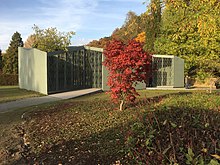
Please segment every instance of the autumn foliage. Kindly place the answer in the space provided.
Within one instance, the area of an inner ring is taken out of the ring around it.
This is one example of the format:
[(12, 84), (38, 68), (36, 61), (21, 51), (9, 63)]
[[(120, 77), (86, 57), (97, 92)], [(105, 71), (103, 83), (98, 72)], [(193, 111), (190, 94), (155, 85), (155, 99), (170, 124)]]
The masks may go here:
[(134, 40), (132, 40), (126, 44), (120, 41), (112, 40), (107, 46), (104, 52), (105, 58), (104, 64), (109, 71), (108, 84), (110, 87), (111, 98), (116, 102), (120, 101), (121, 103), (120, 110), (123, 110), (122, 105), (126, 102), (133, 102), (138, 94), (135, 89), (135, 85), (139, 82), (146, 81), (150, 71), (151, 61), (151, 55), (143, 50), (141, 43)]
[(137, 37), (134, 39), (138, 42), (145, 43), (146, 37), (146, 33), (144, 32), (140, 32), (142, 33), (139, 33)]

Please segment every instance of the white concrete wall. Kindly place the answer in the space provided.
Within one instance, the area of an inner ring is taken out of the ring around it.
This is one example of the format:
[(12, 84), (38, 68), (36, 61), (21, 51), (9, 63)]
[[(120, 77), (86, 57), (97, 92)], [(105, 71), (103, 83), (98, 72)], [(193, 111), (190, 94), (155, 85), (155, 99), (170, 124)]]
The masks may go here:
[(35, 91), (44, 94), (48, 95), (47, 84), (47, 53), (39, 50), (37, 49), (30, 49), (19, 47), (18, 52), (18, 56), (19, 76), (19, 86), (21, 89), (25, 89)]
[(175, 56), (174, 59), (174, 87), (184, 87), (184, 60), (180, 58)]
[[(183, 59), (173, 55), (153, 55), (153, 57), (164, 58), (171, 58), (172, 60), (172, 73), (167, 75), (170, 79), (171, 77), (171, 82), (170, 86), (161, 86), (159, 87), (164, 87), (168, 88), (166, 87), (173, 88), (184, 87), (184, 61)], [(166, 70), (166, 68), (163, 68), (163, 70)], [(169, 69), (168, 67), (167, 69)]]

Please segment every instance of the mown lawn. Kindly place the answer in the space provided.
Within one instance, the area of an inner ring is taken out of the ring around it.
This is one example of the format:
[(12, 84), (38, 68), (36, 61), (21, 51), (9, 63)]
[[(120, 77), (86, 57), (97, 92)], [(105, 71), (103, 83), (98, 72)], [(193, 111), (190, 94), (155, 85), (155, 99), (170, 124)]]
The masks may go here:
[[(129, 105), (125, 111), (118, 111), (118, 106), (113, 104), (105, 93), (100, 93), (56, 103), (47, 104), (10, 112), (4, 114), (0, 114), (0, 127), (5, 129), (0, 134), (0, 162), (16, 164), (77, 164), (114, 164), (119, 161), (123, 164), (137, 164), (139, 160), (135, 162), (136, 158), (134, 152), (139, 147), (133, 144), (138, 138), (131, 137), (136, 133), (141, 135), (140, 140), (147, 140), (144, 136), (142, 137), (143, 130), (134, 132), (133, 129), (135, 124), (144, 122), (143, 116), (148, 116), (149, 112), (162, 111), (158, 118), (158, 123), (165, 122), (167, 115), (169, 118), (166, 123), (172, 123), (171, 126), (176, 127), (181, 117), (178, 117), (178, 105), (180, 109), (184, 106), (188, 113), (196, 111), (197, 109), (213, 111), (210, 115), (215, 115), (213, 121), (218, 120), (220, 102), (218, 93), (212, 94), (211, 95), (204, 92), (174, 91), (161, 91), (157, 90), (151, 91), (140, 91), (141, 96), (134, 105)], [(215, 147), (209, 147), (217, 153), (211, 153), (217, 155), (219, 151), (219, 139), (216, 139), (220, 134), (218, 127), (219, 123), (209, 122), (208, 129), (214, 130), (214, 135), (208, 132), (215, 142)], [(168, 148), (166, 153), (162, 150), (163, 146), (161, 146), (161, 153), (172, 155), (172, 146)], [(189, 116), (186, 115), (182, 121), (191, 121)], [(153, 134), (155, 139), (158, 138), (162, 145), (163, 138), (159, 137)], [(201, 143), (205, 143), (204, 137), (198, 137)], [(197, 154), (198, 148), (192, 148), (197, 150), (193, 152)], [(163, 118), (163, 109), (166, 115)], [(201, 127), (198, 127), (198, 131), (202, 130)], [(13, 117), (15, 112), (17, 117)], [(177, 117), (172, 117), (173, 113)], [(19, 118), (22, 114), (23, 119)], [(127, 139), (133, 139), (132, 142)], [(188, 143), (186, 138), (184, 142)], [(149, 150), (144, 151), (151, 153)], [(171, 162), (173, 157), (170, 156)], [(180, 164), (185, 160), (182, 159)], [(167, 132), (164, 129), (163, 133)], [(210, 156), (207, 161), (211, 159)], [(192, 129), (189, 127), (189, 131)]]
[(16, 100), (26, 98), (33, 97), (42, 96), (41, 94), (34, 92), (21, 89), (18, 88), (18, 86), (0, 86), (0, 103), (2, 103)]

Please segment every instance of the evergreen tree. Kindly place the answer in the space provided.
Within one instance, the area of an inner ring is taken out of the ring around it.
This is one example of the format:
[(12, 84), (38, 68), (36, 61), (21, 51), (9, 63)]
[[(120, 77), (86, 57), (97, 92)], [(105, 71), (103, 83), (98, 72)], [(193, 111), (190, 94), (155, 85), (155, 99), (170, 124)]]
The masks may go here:
[(12, 37), (12, 39), (8, 48), (6, 51), (5, 55), (3, 57), (4, 64), (3, 69), (3, 73), (6, 74), (18, 74), (18, 47), (23, 47), (23, 43), (20, 33), (16, 32), (15, 32)]

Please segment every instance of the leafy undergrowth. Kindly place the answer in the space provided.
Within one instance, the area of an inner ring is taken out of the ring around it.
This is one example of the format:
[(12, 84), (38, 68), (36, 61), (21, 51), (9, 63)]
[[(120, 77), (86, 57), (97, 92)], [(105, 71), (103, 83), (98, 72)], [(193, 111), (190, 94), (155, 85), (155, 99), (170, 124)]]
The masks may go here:
[(184, 95), (171, 96), (163, 100), (155, 105), (154, 109), (145, 113), (139, 121), (132, 125), (130, 130), (127, 136), (126, 145), (128, 151), (127, 156), (129, 164), (176, 164), (183, 165), (187, 164), (192, 165), (202, 165), (206, 164), (215, 165), (219, 164), (220, 158), (220, 98), (219, 94), (213, 94), (196, 93)]
[[(114, 164), (119, 161), (123, 164), (163, 164), (173, 164), (177, 162), (180, 164), (192, 164), (197, 161), (201, 161), (201, 156), (206, 164), (212, 159), (216, 162), (219, 154), (220, 118), (219, 112), (220, 100), (218, 94), (196, 93), (181, 93), (147, 99), (143, 97), (135, 104), (130, 106), (124, 111), (117, 111), (118, 106), (113, 105), (107, 98), (102, 99), (102, 94), (98, 94), (84, 97), (87, 99), (80, 98), (42, 106), (34, 107), (23, 115), (23, 123), (18, 125), (14, 128), (13, 145), (13, 151), (7, 150), (10, 154), (2, 152), (2, 156), (6, 155), (11, 164), (96, 164)], [(145, 95), (143, 91), (142, 95)]]

